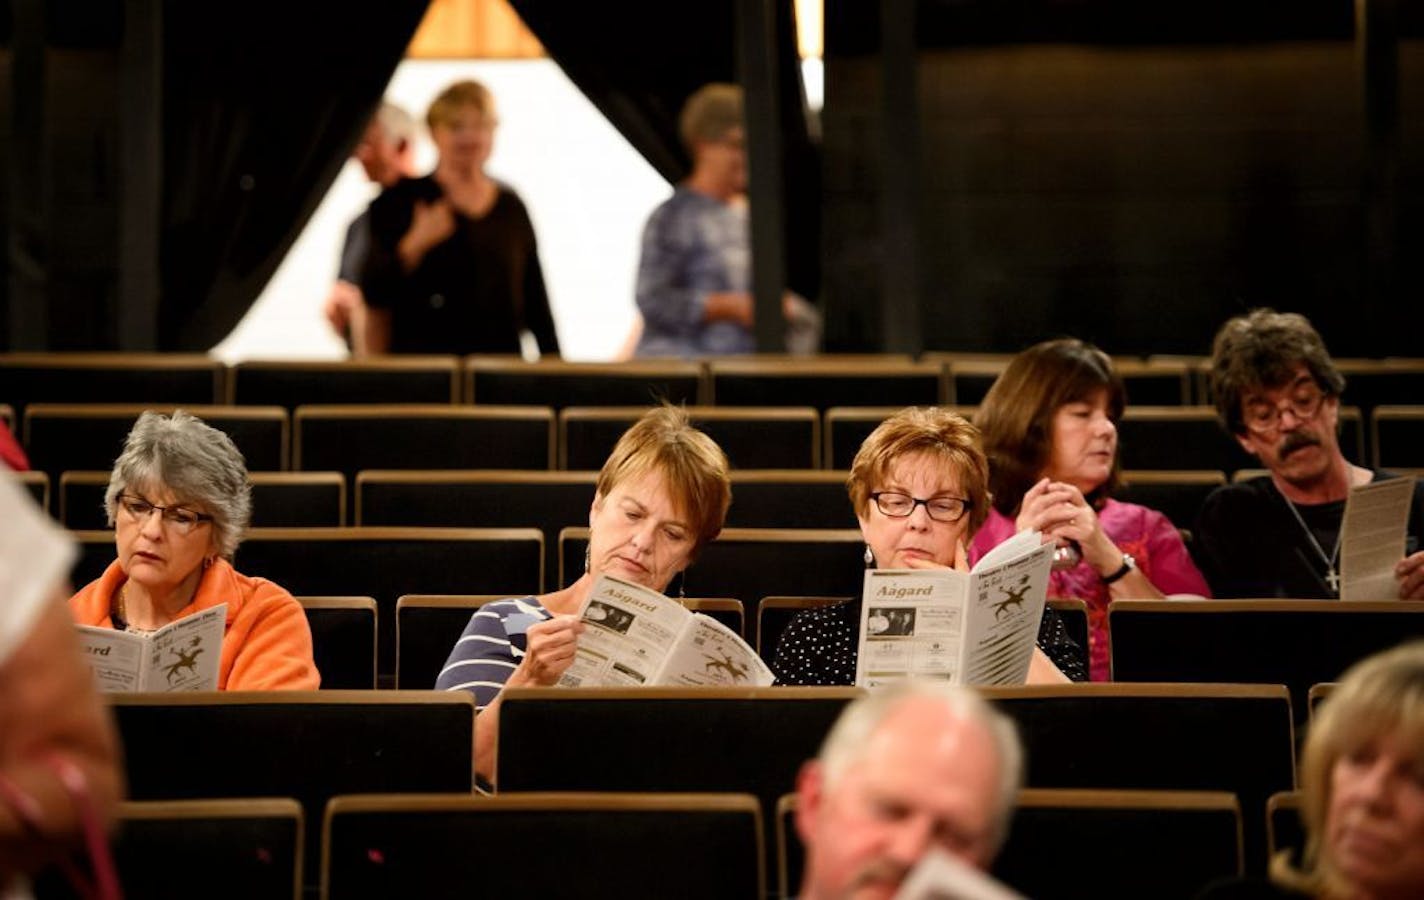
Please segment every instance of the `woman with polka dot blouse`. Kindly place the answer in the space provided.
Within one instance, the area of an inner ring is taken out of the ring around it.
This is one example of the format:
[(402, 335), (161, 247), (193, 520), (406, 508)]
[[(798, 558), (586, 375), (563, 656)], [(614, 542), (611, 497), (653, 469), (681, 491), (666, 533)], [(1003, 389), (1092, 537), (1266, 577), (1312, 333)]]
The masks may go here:
[[(865, 540), (867, 565), (888, 568), (954, 568), (968, 572), (968, 545), (990, 510), (988, 466), (977, 429), (963, 418), (940, 408), (908, 408), (888, 418), (866, 439), (852, 463), (847, 488)], [(855, 600), (798, 614), (783, 632), (771, 667), (782, 685), (852, 685), (855, 677), (861, 600)], [(1067, 634), (1060, 615), (1046, 608), (1028, 678), (1029, 684), (1087, 679), (1081, 650)]]

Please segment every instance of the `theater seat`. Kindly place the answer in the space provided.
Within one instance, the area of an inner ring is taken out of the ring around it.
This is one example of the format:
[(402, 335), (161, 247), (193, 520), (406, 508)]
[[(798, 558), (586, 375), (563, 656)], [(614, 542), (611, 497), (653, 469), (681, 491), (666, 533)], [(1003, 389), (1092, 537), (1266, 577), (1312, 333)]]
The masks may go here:
[[(288, 798), (139, 801), (120, 803), (112, 849), (117, 874), (127, 896), (147, 900), (188, 900), (196, 896), (218, 900), (251, 900), (255, 898), (286, 898), (300, 900), (305, 861), (303, 852), (304, 816), (298, 801)], [(47, 877), (34, 886), (37, 900), (75, 896), (57, 877)]]
[[(736, 794), (502, 794), (488, 797), (434, 796), (337, 797), (328, 805), (324, 827), (322, 896), (346, 900), (409, 897), (437, 900), (471, 897), (570, 897), (662, 900), (671, 896), (689, 900), (762, 897), (765, 878), (761, 814), (755, 797)], [(642, 761), (630, 758), (619, 764), (636, 768)]]
[(313, 640), (314, 660), (321, 677), (321, 690), (350, 689), (370, 690), (376, 688), (377, 604), (372, 597), (333, 597), (301, 596), (296, 598), (305, 611)]
[(1245, 862), (1249, 874), (1263, 874), (1266, 862), (1263, 821), (1265, 798), (1276, 791), (1294, 789), (1295, 774), (1293, 728), (1288, 692), (1280, 685), (1144, 684), (1080, 684), (979, 689), (982, 694), (1017, 723), (1026, 751), (1027, 787), (1150, 790), (1229, 791), (1238, 797), (1245, 828)]
[(1008, 838), (993, 865), (993, 874), (1024, 895), (1039, 900), (1077, 900), (1084, 897), (1189, 900), (1209, 882), (1242, 874), (1242, 818), (1236, 795), (1208, 791), (1028, 790), (1020, 792)]
[(269, 404), (294, 409), (300, 405), (329, 404), (449, 404), (459, 400), (458, 360), (453, 356), (394, 355), (376, 358), (334, 361), (286, 360), (249, 360), (234, 365), (229, 372), (227, 402), (237, 404)]
[[(319, 860), (321, 815), (329, 798), (338, 794), (470, 791), (474, 709), (470, 694), (427, 691), (278, 691), (107, 695), (122, 740), (129, 797), (139, 800), (293, 797), (302, 805), (306, 830), (303, 858)], [(184, 884), (189, 896), (207, 896), (207, 881), (221, 881), (225, 872), (215, 868), (201, 881)], [(318, 882), (319, 866), (307, 866), (305, 876), (308, 890)]]

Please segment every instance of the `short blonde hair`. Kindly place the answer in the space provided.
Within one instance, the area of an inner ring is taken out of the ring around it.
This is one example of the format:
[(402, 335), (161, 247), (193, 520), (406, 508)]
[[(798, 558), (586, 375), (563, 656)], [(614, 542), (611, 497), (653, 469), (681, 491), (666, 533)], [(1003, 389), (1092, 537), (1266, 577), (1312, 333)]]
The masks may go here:
[(1308, 837), (1300, 870), (1291, 867), (1288, 854), (1279, 855), (1271, 864), (1271, 879), (1285, 885), (1314, 892), (1324, 891), (1343, 896), (1354, 893), (1340, 872), (1334, 868), (1325, 840), (1326, 820), (1331, 800), (1331, 781), (1336, 762), (1384, 736), (1395, 736), (1402, 745), (1417, 748), (1416, 766), (1424, 770), (1424, 641), (1416, 640), (1365, 659), (1350, 668), (1313, 717), (1303, 754), (1300, 775), (1302, 802), (1301, 814)]
[(426, 116), (427, 127), (433, 132), (437, 125), (450, 126), (463, 108), (472, 107), (491, 120), (496, 118), (495, 102), (492, 94), (482, 83), (472, 80), (462, 80), (452, 84), (441, 92), (429, 106)]
[(656, 471), (661, 476), (678, 514), (687, 517), (694, 536), (693, 556), (721, 532), (731, 500), (729, 465), (726, 455), (710, 437), (692, 426), (685, 410), (664, 403), (648, 411), (622, 435), (600, 472), (596, 484), (597, 495), (604, 498), (622, 482)]
[(686, 149), (691, 155), (695, 143), (721, 140), (731, 129), (743, 126), (743, 91), (739, 86), (728, 83), (709, 83), (693, 93), (684, 104), (679, 119), (679, 133)]
[(910, 407), (896, 413), (880, 424), (863, 442), (852, 463), (846, 487), (857, 515), (867, 516), (870, 494), (889, 474), (891, 468), (903, 457), (922, 452), (938, 455), (957, 477), (969, 503), (969, 535), (975, 533), (987, 518), (990, 503), (988, 462), (983, 450), (978, 429), (964, 418), (939, 407)]

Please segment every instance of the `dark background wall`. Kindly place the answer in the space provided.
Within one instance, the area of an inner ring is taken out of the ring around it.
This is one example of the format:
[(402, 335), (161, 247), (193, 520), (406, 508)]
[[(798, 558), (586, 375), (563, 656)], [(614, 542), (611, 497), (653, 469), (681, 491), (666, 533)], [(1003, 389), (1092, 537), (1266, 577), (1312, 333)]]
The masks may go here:
[[(790, 202), (785, 250), (794, 286), (813, 294), (819, 278), (830, 350), (1013, 350), (1052, 334), (1075, 333), (1118, 353), (1203, 353), (1222, 318), (1263, 303), (1310, 314), (1339, 355), (1417, 355), (1424, 319), (1424, 67), (1424, 4), (1395, 0), (827, 0), (823, 147), (784, 156)], [(10, 349), (204, 349), (222, 337), (256, 296), (341, 164), (422, 13), (426, 0), (388, 4), (327, 40), (350, 9), (334, 0), (299, 5), (259, 0), (215, 32), (199, 7), (170, 0), (0, 0), (0, 346)], [(628, 56), (581, 32), (559, 41), (541, 29), (563, 64), (615, 100), (645, 82), (670, 82), (663, 56), (655, 75), (626, 70)], [(723, 59), (742, 32), (730, 27), (673, 33), (650, 25), (637, 40), (713, 47), (674, 56)], [(564, 22), (559, 5), (528, 0), (519, 7), (533, 21)], [(652, 23), (662, 21), (632, 1), (625, 15)], [(699, 69), (676, 83), (706, 80)]]
[[(1213, 18), (1213, 4), (1162, 4), (1166, 20), (1093, 20), (1094, 3), (999, 5), (1060, 12), (1035, 19), (971, 14), (992, 4), (917, 2), (915, 78), (919, 115), (910, 134), (918, 155), (919, 307), (924, 349), (1013, 350), (1053, 334), (1075, 334), (1122, 353), (1206, 353), (1215, 328), (1229, 315), (1259, 304), (1303, 311), (1321, 327), (1336, 354), (1418, 356), (1424, 268), (1421, 186), (1424, 182), (1424, 51), (1410, 39), (1398, 43), (1397, 106), (1380, 125), (1367, 117), (1362, 52), (1349, 3), (1237, 4), (1274, 7), (1275, 16)], [(868, 349), (880, 344), (877, 309), (885, 301), (883, 265), (896, 251), (884, 244), (884, 62), (874, 24), (848, 3), (830, 1), (828, 15), (824, 141), (824, 276), (830, 340), (841, 349)]]

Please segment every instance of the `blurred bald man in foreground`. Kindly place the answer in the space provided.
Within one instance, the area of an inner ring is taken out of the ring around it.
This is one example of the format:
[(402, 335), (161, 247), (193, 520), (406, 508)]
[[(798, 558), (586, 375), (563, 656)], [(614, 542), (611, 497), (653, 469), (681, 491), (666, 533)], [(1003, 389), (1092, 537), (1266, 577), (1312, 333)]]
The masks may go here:
[(849, 704), (830, 732), (817, 758), (805, 764), (798, 779), (797, 829), (807, 852), (801, 900), (852, 897), (892, 897), (915, 864), (932, 849), (941, 851), (977, 869), (987, 869), (1005, 836), (1022, 775), (1022, 751), (1014, 725), (970, 690), (938, 682), (905, 681)]

